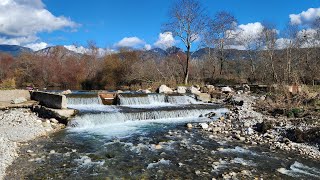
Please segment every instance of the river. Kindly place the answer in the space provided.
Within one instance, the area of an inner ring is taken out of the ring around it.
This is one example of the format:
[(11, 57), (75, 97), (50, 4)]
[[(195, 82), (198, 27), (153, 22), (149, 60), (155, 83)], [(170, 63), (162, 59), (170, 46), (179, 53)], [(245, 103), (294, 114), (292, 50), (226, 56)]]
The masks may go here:
[[(320, 162), (304, 158), (282, 151), (272, 151), (262, 146), (251, 146), (235, 142), (227, 142), (222, 139), (211, 138), (197, 128), (187, 129), (184, 125), (189, 122), (209, 122), (224, 115), (229, 110), (217, 104), (200, 103), (188, 96), (168, 96), (156, 94), (142, 95), (129, 94), (121, 96), (118, 105), (106, 106), (101, 104), (96, 93), (82, 93), (74, 93), (68, 97), (68, 106), (81, 111), (68, 125), (66, 129), (47, 138), (41, 138), (32, 142), (28, 145), (22, 147), (21, 152), (31, 148), (36, 154), (32, 156), (26, 155), (19, 157), (9, 169), (6, 179), (122, 179), (206, 179), (226, 177), (226, 173), (232, 174), (239, 179), (252, 179), (256, 178), (271, 179), (320, 179)], [(215, 111), (215, 115), (211, 120), (203, 115)]]

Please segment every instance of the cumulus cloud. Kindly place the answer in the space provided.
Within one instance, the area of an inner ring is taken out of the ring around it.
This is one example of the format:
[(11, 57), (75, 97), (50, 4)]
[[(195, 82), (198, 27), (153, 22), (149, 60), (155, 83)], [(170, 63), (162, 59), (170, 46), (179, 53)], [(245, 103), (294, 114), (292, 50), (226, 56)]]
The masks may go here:
[[(63, 46), (69, 50), (73, 51), (80, 54), (90, 54), (91, 52), (92, 51), (88, 48), (82, 46), (68, 45)], [(116, 52), (115, 50), (106, 48), (107, 49), (99, 48), (98, 49), (98, 56), (102, 57), (103, 56), (109, 54), (115, 53)]]
[(136, 48), (144, 48), (144, 47), (146, 44), (146, 42), (137, 37), (126, 37), (124, 38), (114, 45), (115, 47), (119, 48), (123, 47)]
[(154, 44), (154, 46), (159, 48), (166, 49), (175, 45), (177, 42), (174, 38), (172, 32), (163, 32), (165, 33), (160, 33), (158, 37), (158, 39)]
[(33, 42), (39, 39), (38, 38), (38, 37), (31, 35), (33, 36), (29, 36), (13, 37), (4, 37), (6, 36), (2, 37), (0, 35), (0, 44), (17, 45), (25, 44), (28, 43)]
[(234, 49), (243, 50), (250, 48), (254, 48), (252, 47), (255, 46), (255, 43), (262, 31), (263, 31), (264, 27), (260, 22), (256, 22), (254, 23), (242, 24), (238, 25), (236, 29), (230, 32), (234, 35), (234, 41), (232, 41), (228, 48)]
[(306, 11), (304, 11), (298, 14), (291, 14), (289, 15), (291, 23), (294, 24), (298, 25), (302, 25), (307, 24), (311, 22), (317, 18), (320, 17), (320, 8), (310, 8)]
[(258, 38), (259, 34), (262, 32), (264, 27), (263, 26), (260, 22), (256, 22), (254, 23), (242, 24), (238, 26), (239, 32), (240, 30), (239, 38), (250, 38), (254, 39)]
[(285, 38), (280, 38), (276, 40), (276, 48), (279, 49), (285, 49), (290, 43), (291, 39)]
[(26, 44), (25, 47), (27, 47), (33, 50), (33, 51), (37, 51), (45, 48), (49, 46), (47, 43), (43, 42), (38, 42), (40, 43), (34, 43)]
[(44, 3), (40, 0), (0, 0), (0, 44), (21, 45), (29, 47), (35, 50), (39, 50), (39, 49), (47, 46), (48, 44), (44, 42), (38, 42), (40, 37), (37, 37), (37, 34), (43, 32), (51, 32), (57, 30), (66, 28), (70, 28), (73, 32), (79, 25), (68, 18), (63, 16), (56, 16), (46, 9)]
[(317, 30), (313, 29), (309, 28), (311, 29), (308, 29), (302, 30), (298, 32), (298, 37), (304, 40), (302, 45), (300, 45), (304, 48), (315, 47), (320, 47), (320, 42), (318, 38), (317, 39), (318, 33), (317, 35)]
[(77, 24), (69, 19), (63, 16), (56, 17), (50, 12), (44, 8), (42, 1), (38, 0), (34, 1), (26, 0), (4, 0), (0, 5), (0, 33), (9, 36), (27, 36), (34, 35), (40, 32), (49, 32), (60, 29), (68, 27), (73, 28), (77, 27)]

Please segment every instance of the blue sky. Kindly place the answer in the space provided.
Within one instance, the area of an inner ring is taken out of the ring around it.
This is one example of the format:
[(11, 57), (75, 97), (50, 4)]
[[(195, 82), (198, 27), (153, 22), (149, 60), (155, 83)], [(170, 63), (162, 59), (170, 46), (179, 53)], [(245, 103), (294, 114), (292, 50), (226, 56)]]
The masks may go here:
[[(161, 31), (161, 25), (167, 21), (168, 17), (168, 10), (173, 1), (171, 0), (131, 0), (76, 0), (78, 1), (68, 0), (61, 1), (55, 0), (5, 0), (12, 4), (24, 2), (25, 5), (31, 2), (30, 6), (46, 10), (55, 18), (64, 17), (63, 23), (49, 28), (41, 27), (34, 30), (34, 33), (29, 32), (29, 34), (25, 33), (20, 36), (16, 34), (13, 35), (4, 30), (2, 32), (0, 26), (0, 44), (2, 35), (3, 42), (18, 42), (20, 45), (44, 42), (46, 46), (53, 45), (70, 45), (75, 44), (85, 46), (87, 41), (91, 40), (95, 41), (98, 46), (104, 48), (115, 48), (115, 45), (124, 38), (136, 37), (135, 42), (140, 39), (140, 46), (149, 45), (154, 47), (159, 38), (159, 34)], [(200, 0), (211, 16), (218, 11), (225, 10), (234, 14), (238, 20), (239, 24), (245, 24), (257, 22), (268, 21), (275, 23), (280, 31), (290, 21), (289, 14), (298, 14), (311, 8), (319, 8), (320, 14), (320, 0), (266, 0), (262, 1), (252, 0)], [(30, 41), (10, 41), (10, 38), (24, 37), (28, 37)], [(44, 23), (44, 26), (50, 26), (50, 22)], [(179, 41), (174, 41), (180, 47)], [(12, 6), (12, 8), (16, 7), (18, 9), (22, 7)], [(9, 4), (3, 4), (3, 8)]]

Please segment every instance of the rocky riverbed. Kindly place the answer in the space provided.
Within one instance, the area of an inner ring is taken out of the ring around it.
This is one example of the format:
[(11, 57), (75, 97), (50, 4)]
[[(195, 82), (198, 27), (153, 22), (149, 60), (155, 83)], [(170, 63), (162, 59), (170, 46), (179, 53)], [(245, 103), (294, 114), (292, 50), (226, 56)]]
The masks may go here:
[[(27, 109), (14, 109), (0, 112), (0, 134), (1, 140), (0, 145), (1, 151), (0, 160), (4, 162), (1, 166), (1, 177), (3, 177), (5, 168), (13, 162), (11, 166), (7, 170), (6, 179), (40, 178), (83, 179), (112, 177), (116, 178), (123, 177), (139, 179), (143, 178), (162, 179), (179, 177), (189, 179), (201, 178), (206, 179), (216, 178), (229, 179), (233, 178), (244, 179), (263, 178), (271, 179), (278, 178), (285, 179), (289, 177), (315, 179), (320, 178), (318, 162), (320, 158), (318, 135), (319, 119), (306, 119), (288, 118), (283, 116), (275, 117), (256, 111), (256, 101), (261, 98), (250, 94), (243, 93), (231, 96), (231, 93), (224, 93), (223, 99), (217, 100), (230, 109), (230, 112), (222, 116), (213, 112), (208, 114), (202, 113), (199, 123), (188, 123), (185, 128), (185, 122), (192, 122), (188, 119), (182, 123), (160, 123), (145, 123), (138, 121), (135, 133), (124, 137), (116, 137), (109, 138), (99, 133), (72, 131), (74, 127), (70, 127), (65, 130), (46, 138), (48, 134), (62, 128), (55, 119), (41, 119)], [(45, 136), (32, 141), (27, 141), (40, 136)], [(93, 114), (86, 122), (93, 118), (98, 114)], [(21, 157), (13, 161), (21, 151)], [(102, 116), (111, 113), (106, 111)], [(127, 127), (123, 122), (122, 128)]]
[[(272, 150), (280, 149), (289, 152), (298, 153), (303, 156), (314, 159), (320, 159), (319, 140), (319, 119), (314, 119), (304, 120), (292, 118), (291, 119), (283, 116), (277, 117), (277, 118), (255, 111), (254, 107), (257, 97), (250, 95), (242, 94), (234, 96), (232, 103), (234, 105), (230, 110), (226, 117), (222, 117), (218, 120), (213, 121), (209, 123), (191, 124), (187, 124), (188, 128), (198, 127), (208, 134), (208, 136), (213, 139), (220, 139), (228, 141), (236, 141), (251, 145), (267, 145)], [(300, 139), (311, 139), (311, 141), (304, 142)]]
[(64, 125), (58, 124), (58, 121), (54, 119), (44, 119), (40, 118), (35, 114), (28, 109), (20, 108), (22, 109), (12, 109), (0, 111), (0, 169), (0, 179), (3, 179), (6, 173), (5, 172), (6, 168), (19, 156), (19, 147), (29, 144), (27, 142), (41, 136), (46, 136), (51, 133), (63, 128)]

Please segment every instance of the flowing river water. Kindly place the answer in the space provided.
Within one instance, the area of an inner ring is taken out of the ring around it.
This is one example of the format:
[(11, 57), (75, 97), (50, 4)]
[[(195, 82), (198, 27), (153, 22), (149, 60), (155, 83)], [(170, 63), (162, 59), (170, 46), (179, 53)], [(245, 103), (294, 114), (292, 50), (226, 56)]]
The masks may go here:
[(224, 115), (228, 110), (216, 104), (203, 104), (196, 101), (190, 96), (168, 96), (156, 94), (142, 95), (124, 94), (117, 105), (108, 106), (102, 105), (96, 93), (78, 93), (68, 97), (69, 108), (79, 109), (80, 113), (71, 121), (66, 129), (47, 138), (41, 138), (32, 142), (28, 145), (22, 147), (21, 151), (33, 150), (35, 155), (31, 156), (27, 154), (21, 155), (8, 170), (7, 179), (143, 179), (202, 179), (221, 178), (225, 172), (236, 172), (239, 179), (253, 179), (258, 176), (267, 179), (320, 179), (320, 162), (300, 157), (295, 154), (290, 154), (283, 151), (272, 151), (265, 147), (257, 146), (248, 146), (237, 142), (232, 143), (221, 140), (213, 139), (198, 129), (187, 129), (184, 125), (188, 122), (207, 122), (213, 120), (202, 116), (208, 113), (215, 112), (217, 118)]

